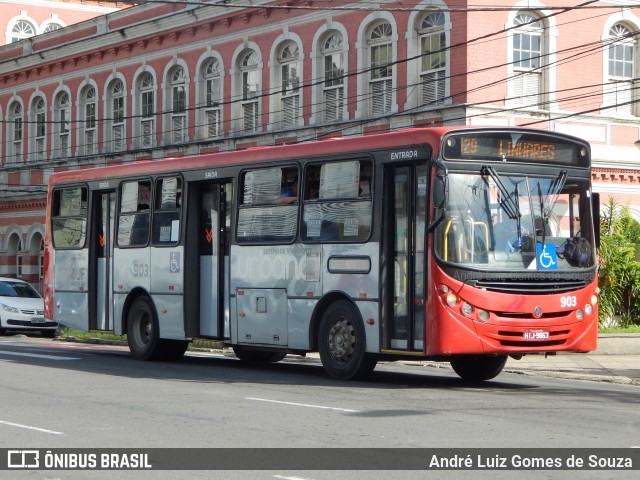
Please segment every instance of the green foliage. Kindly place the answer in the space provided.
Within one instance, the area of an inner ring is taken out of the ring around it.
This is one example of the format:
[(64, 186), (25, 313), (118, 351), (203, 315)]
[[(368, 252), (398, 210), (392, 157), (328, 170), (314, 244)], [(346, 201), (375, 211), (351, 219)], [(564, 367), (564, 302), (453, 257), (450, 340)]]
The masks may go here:
[(599, 310), (601, 321), (615, 316), (620, 318), (621, 326), (640, 323), (640, 263), (636, 257), (636, 253), (640, 244), (640, 223), (633, 219), (627, 207), (619, 207), (611, 196), (607, 204), (603, 206), (601, 214), (601, 242), (599, 252), (599, 284), (601, 291)]

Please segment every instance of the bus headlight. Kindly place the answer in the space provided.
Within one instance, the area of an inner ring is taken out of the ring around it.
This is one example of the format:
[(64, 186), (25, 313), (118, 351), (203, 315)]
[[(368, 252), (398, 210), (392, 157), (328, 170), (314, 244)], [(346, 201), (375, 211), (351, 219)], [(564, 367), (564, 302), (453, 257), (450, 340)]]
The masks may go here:
[(489, 319), (489, 312), (485, 311), (487, 310), (479, 309), (478, 312), (478, 318), (481, 322), (486, 323)]
[(578, 309), (577, 311), (576, 309), (576, 318), (579, 320), (583, 320), (584, 316), (584, 313), (582, 309)]
[(457, 295), (453, 292), (449, 292), (446, 297), (447, 304), (451, 307), (453, 307), (457, 304), (458, 300), (458, 299)]
[(466, 302), (464, 302), (461, 309), (463, 314), (468, 317), (473, 313), (473, 306)]
[(591, 315), (593, 311), (593, 308), (591, 304), (586, 304), (584, 310), (587, 315)]
[(598, 302), (598, 296), (595, 294), (591, 296), (591, 304), (595, 306)]

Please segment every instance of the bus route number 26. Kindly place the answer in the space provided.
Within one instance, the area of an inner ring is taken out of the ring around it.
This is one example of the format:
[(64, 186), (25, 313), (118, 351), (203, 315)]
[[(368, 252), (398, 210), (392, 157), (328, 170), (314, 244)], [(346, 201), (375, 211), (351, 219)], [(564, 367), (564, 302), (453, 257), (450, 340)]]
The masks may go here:
[(564, 296), (560, 298), (560, 304), (561, 308), (565, 308), (576, 307), (577, 305), (577, 297), (575, 296)]

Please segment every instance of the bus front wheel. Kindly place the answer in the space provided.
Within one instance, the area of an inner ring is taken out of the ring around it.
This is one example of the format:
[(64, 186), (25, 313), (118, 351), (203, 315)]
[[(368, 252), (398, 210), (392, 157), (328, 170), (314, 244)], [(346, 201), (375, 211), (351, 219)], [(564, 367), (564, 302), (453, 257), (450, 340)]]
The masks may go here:
[(377, 356), (366, 352), (366, 338), (364, 326), (358, 314), (349, 302), (341, 300), (331, 304), (322, 317), (319, 328), (319, 353), (324, 368), (329, 376), (336, 379), (345, 380), (364, 377), (374, 369), (377, 362)]
[(507, 360), (507, 355), (459, 355), (451, 358), (450, 363), (454, 371), (463, 379), (469, 381), (482, 381), (489, 380), (497, 376), (502, 370)]
[(135, 357), (142, 360), (154, 360), (159, 358), (160, 354), (160, 344), (158, 323), (153, 306), (150, 299), (146, 297), (139, 297), (134, 302), (129, 312), (127, 319), (127, 339), (130, 350)]

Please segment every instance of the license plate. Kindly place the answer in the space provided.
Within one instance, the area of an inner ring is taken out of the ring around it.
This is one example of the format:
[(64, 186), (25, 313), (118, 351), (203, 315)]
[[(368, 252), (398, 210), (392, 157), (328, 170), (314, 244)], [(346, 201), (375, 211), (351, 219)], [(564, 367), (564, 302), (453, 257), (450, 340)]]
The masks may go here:
[(523, 332), (523, 339), (526, 340), (540, 341), (549, 339), (549, 331), (545, 329), (528, 329)]
[(44, 317), (32, 317), (31, 319), (31, 323), (45, 323)]

